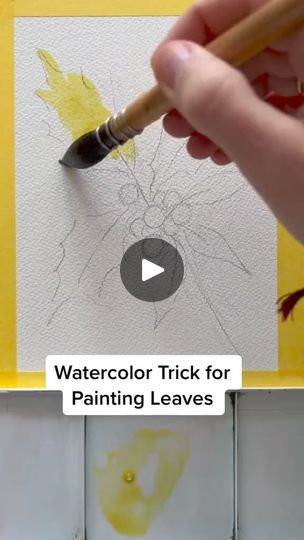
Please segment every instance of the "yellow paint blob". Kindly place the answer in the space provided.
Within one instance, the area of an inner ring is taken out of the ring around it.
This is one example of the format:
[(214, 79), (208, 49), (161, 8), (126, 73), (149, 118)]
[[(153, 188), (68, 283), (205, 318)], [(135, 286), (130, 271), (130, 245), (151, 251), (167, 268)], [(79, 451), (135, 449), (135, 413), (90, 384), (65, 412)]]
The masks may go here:
[[(96, 87), (92, 81), (81, 73), (72, 73), (64, 74), (53, 56), (48, 52), (44, 50), (38, 50), (38, 55), (43, 65), (46, 75), (49, 89), (45, 90), (37, 90), (36, 95), (40, 97), (44, 102), (55, 109), (64, 128), (70, 132), (74, 141), (84, 134), (95, 129), (98, 126), (105, 122), (112, 113), (103, 103), (102, 99)], [(126, 143), (120, 150), (114, 150), (111, 156), (115, 159), (119, 158), (120, 152), (124, 154), (127, 159), (134, 159), (135, 153), (135, 145), (133, 140)]]
[[(143, 429), (136, 432), (132, 441), (129, 445), (108, 454), (107, 465), (101, 469), (96, 469), (98, 484), (99, 499), (104, 516), (114, 529), (121, 535), (138, 537), (146, 534), (157, 514), (162, 511), (166, 502), (172, 495), (178, 481), (184, 472), (188, 459), (189, 452), (187, 438), (171, 431), (166, 429), (155, 431), (147, 429)], [(144, 481), (140, 482), (140, 474), (145, 472), (149, 459), (156, 458), (156, 463), (152, 483), (151, 493), (145, 493)]]

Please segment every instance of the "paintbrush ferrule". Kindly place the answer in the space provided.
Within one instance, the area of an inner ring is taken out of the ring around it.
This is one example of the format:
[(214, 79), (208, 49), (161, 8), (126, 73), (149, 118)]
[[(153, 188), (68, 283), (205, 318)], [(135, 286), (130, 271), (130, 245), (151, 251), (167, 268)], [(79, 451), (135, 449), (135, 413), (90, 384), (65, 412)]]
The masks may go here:
[(139, 134), (144, 130), (132, 128), (127, 121), (125, 111), (119, 113), (108, 118), (106, 122), (98, 127), (97, 129), (85, 134), (75, 141), (74, 141), (60, 161), (62, 165), (69, 167), (84, 169), (95, 165), (101, 161), (109, 154), (118, 147), (124, 144), (129, 140)]
[(107, 151), (110, 152), (119, 146), (123, 145), (129, 140), (140, 134), (142, 131), (125, 124), (124, 119), (124, 111), (119, 113), (112, 116), (103, 124), (97, 128), (96, 133), (96, 137), (101, 147)]

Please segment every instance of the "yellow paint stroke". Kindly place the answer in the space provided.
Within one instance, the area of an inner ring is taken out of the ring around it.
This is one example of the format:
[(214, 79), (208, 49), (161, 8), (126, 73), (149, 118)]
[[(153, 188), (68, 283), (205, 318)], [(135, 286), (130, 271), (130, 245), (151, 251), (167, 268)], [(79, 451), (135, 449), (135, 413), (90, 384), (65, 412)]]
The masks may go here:
[[(93, 130), (99, 125), (105, 122), (112, 113), (104, 104), (98, 90), (92, 81), (81, 73), (72, 73), (64, 74), (53, 56), (48, 52), (44, 50), (38, 50), (38, 55), (43, 65), (47, 78), (47, 82), (50, 88), (46, 90), (37, 90), (36, 95), (40, 97), (44, 102), (55, 109), (64, 128), (71, 133), (73, 140), (75, 140), (84, 134)], [(133, 159), (135, 154), (135, 145), (133, 140), (126, 143), (120, 150), (116, 150), (112, 152), (112, 157), (118, 160), (120, 152), (124, 154), (127, 159)]]
[[(187, 438), (171, 431), (166, 429), (155, 431), (147, 429), (141, 429), (135, 433), (133, 440), (129, 446), (124, 446), (120, 450), (109, 453), (106, 468), (97, 469), (99, 499), (105, 518), (118, 533), (127, 536), (142, 536), (146, 534), (157, 514), (162, 511), (166, 502), (172, 495), (178, 481), (183, 474), (187, 463), (189, 454)], [(151, 493), (145, 494), (144, 486), (140, 482), (140, 474), (148, 465), (148, 461), (155, 456), (157, 460), (153, 480), (153, 489)]]

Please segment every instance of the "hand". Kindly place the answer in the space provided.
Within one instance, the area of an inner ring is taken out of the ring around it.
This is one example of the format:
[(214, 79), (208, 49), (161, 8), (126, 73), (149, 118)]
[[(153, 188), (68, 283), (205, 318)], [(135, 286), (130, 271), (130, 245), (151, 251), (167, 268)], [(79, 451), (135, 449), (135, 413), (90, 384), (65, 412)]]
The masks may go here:
[(264, 0), (200, 0), (180, 19), (153, 56), (152, 65), (156, 78), (163, 91), (170, 99), (174, 110), (164, 118), (165, 129), (174, 137), (188, 137), (187, 150), (193, 158), (200, 159), (210, 158), (218, 165), (225, 165), (233, 160), (255, 189), (263, 198), (275, 215), (297, 239), (304, 243), (304, 96), (299, 94), (299, 81), (304, 81), (304, 27), (293, 35), (277, 43), (246, 64), (241, 71), (237, 70), (215, 57), (202, 47), (213, 37), (223, 32), (262, 4)]

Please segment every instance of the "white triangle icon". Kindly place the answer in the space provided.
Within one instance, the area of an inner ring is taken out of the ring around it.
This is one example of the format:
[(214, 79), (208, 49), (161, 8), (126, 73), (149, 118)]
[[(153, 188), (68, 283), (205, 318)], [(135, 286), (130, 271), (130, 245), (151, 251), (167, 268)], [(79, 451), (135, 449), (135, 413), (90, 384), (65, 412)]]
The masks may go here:
[(164, 268), (153, 263), (148, 260), (144, 259), (142, 259), (142, 281), (144, 282), (164, 272), (165, 270)]

